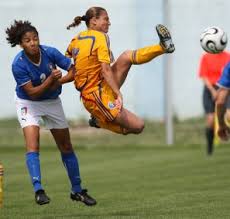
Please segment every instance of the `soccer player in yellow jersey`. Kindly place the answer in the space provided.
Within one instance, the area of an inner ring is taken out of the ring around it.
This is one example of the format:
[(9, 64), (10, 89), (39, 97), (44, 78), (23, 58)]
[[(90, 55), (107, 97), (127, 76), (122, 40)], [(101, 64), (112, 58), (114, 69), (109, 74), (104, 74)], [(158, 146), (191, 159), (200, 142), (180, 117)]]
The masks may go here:
[(68, 47), (66, 52), (66, 56), (73, 58), (75, 66), (75, 74), (71, 76), (74, 81), (76, 89), (80, 91), (82, 100), (85, 107), (92, 116), (91, 125), (92, 126), (104, 128), (120, 134), (127, 134), (131, 133), (138, 134), (142, 132), (144, 128), (144, 121), (133, 113), (123, 107), (123, 100), (120, 88), (123, 84), (132, 65), (135, 64), (142, 64), (150, 61), (154, 58), (165, 53), (171, 53), (175, 50), (174, 45), (171, 39), (171, 35), (166, 27), (162, 25), (157, 25), (156, 28), (157, 33), (160, 39), (160, 43), (158, 44), (135, 50), (127, 50), (120, 55), (115, 62), (110, 48), (110, 42), (107, 33), (109, 29), (110, 23), (109, 17), (106, 10), (100, 7), (92, 7), (87, 10), (85, 15), (76, 17), (73, 23), (68, 26), (67, 29), (79, 25), (81, 21), (85, 21), (88, 30), (81, 32), (74, 37)]

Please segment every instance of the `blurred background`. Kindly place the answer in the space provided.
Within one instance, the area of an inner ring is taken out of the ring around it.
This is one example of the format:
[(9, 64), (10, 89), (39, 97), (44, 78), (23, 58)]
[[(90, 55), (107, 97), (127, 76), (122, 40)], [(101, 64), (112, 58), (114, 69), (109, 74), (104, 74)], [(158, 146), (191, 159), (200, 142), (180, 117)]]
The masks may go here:
[[(11, 63), (14, 57), (21, 48), (12, 48), (7, 43), (5, 39), (5, 29), (16, 19), (29, 20), (38, 29), (40, 36), (41, 44), (46, 44), (57, 48), (64, 53), (69, 42), (78, 31), (85, 29), (84, 23), (78, 28), (73, 29), (70, 31), (66, 30), (66, 26), (71, 23), (75, 16), (84, 14), (87, 9), (92, 6), (101, 6), (107, 9), (111, 20), (111, 25), (109, 33), (112, 51), (117, 58), (125, 49), (133, 49), (152, 44), (158, 43), (158, 39), (155, 29), (155, 25), (162, 23), (168, 26), (171, 31), (176, 47), (176, 52), (170, 56), (170, 65), (168, 69), (171, 76), (171, 83), (172, 89), (171, 93), (173, 114), (180, 119), (202, 116), (201, 96), (202, 84), (197, 75), (199, 60), (202, 50), (199, 43), (199, 38), (200, 34), (206, 27), (215, 25), (221, 27), (230, 35), (230, 26), (227, 18), (223, 18), (228, 12), (230, 2), (225, 0), (201, 0), (146, 0), (142, 1), (132, 0), (77, 0), (42, 0), (38, 1), (22, 0), (0, 0), (0, 14), (1, 20), (0, 27), (1, 47), (0, 51), (1, 69), (0, 79), (1, 83), (0, 90), (2, 97), (1, 118), (16, 116), (14, 104), (14, 93), (15, 83), (11, 71)], [(161, 56), (149, 63), (141, 66), (133, 66), (129, 74), (127, 81), (122, 89), (126, 107), (144, 118), (154, 120), (163, 120), (164, 116), (164, 72), (164, 60), (165, 56)], [(73, 84), (68, 84), (63, 87), (62, 99), (67, 118), (71, 119), (88, 118), (88, 115), (83, 108), (79, 100), (79, 93), (75, 91)]]

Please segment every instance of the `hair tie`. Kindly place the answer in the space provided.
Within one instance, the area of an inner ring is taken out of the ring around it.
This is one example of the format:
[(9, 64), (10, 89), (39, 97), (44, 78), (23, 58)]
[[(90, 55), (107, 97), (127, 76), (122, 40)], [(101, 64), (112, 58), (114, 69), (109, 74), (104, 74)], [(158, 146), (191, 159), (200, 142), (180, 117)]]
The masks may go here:
[(82, 21), (86, 21), (86, 16), (84, 14), (81, 18)]

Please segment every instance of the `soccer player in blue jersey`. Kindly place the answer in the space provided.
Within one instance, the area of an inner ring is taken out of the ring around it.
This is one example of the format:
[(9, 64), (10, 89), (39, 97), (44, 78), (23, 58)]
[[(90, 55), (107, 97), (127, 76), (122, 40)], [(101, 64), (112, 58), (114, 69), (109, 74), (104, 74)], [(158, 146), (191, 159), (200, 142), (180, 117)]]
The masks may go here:
[(224, 69), (221, 77), (217, 83), (217, 84), (219, 87), (217, 94), (216, 103), (216, 109), (218, 120), (219, 126), (218, 133), (219, 137), (223, 140), (228, 140), (230, 136), (230, 129), (227, 125), (225, 121), (226, 106), (226, 102), (228, 97), (230, 93), (230, 61), (225, 67)]
[(41, 176), (39, 156), (40, 120), (43, 120), (46, 126), (50, 131), (60, 151), (63, 163), (66, 169), (72, 186), (71, 190), (70, 199), (77, 201), (81, 201), (87, 205), (96, 205), (96, 200), (89, 196), (86, 189), (82, 189), (77, 156), (75, 154), (72, 146), (67, 122), (64, 113), (61, 101), (59, 97), (62, 89), (61, 84), (68, 82), (68, 76), (62, 76), (61, 71), (57, 67), (67, 71), (74, 71), (70, 59), (61, 54), (57, 49), (47, 46), (40, 45), (38, 32), (34, 26), (28, 21), (15, 21), (10, 27), (6, 29), (7, 39), (12, 48), (19, 44), (23, 50), (17, 54), (12, 64), (12, 70), (16, 83), (16, 100), (15, 98), (18, 120), (23, 130), (27, 152), (26, 155), (26, 162), (34, 190), (36, 203), (40, 205), (46, 204), (50, 202), (49, 198), (46, 194), (41, 182)]

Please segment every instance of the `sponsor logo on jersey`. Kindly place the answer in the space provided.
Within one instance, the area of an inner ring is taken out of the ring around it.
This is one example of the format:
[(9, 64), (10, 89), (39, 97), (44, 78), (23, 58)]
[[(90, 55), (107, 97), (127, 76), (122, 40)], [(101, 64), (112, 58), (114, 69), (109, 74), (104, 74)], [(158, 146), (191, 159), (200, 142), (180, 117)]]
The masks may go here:
[(112, 102), (110, 101), (108, 102), (108, 106), (110, 109), (114, 109), (116, 105)]

